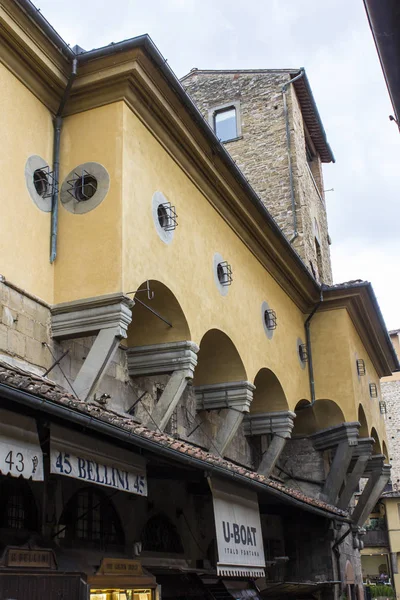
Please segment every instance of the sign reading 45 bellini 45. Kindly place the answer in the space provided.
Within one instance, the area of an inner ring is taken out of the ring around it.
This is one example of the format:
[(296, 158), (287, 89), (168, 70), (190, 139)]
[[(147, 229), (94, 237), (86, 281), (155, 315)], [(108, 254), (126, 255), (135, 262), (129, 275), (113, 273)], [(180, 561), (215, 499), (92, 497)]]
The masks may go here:
[(145, 463), (141, 457), (93, 438), (74, 433), (64, 428), (53, 426), (51, 432), (50, 471), (53, 473), (75, 478), (87, 482), (139, 495), (147, 496), (147, 483)]

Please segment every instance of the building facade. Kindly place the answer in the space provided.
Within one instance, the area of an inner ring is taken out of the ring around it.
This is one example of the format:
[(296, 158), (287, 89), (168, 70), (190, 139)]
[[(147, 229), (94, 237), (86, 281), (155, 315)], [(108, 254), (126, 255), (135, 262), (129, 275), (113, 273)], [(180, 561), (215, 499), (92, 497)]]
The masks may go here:
[[(105, 600), (140, 600), (157, 598), (304, 597), (363, 597), (359, 531), (388, 481), (385, 421), (370, 387), (399, 367), (370, 283), (359, 281), (338, 285), (322, 284), (296, 252), (251, 185), (204, 120), (147, 35), (88, 52), (69, 48), (28, 0), (3, 0), (0, 6), (0, 78), (3, 91), (0, 128), (3, 133), (4, 195), (1, 226), (0, 425), (0, 597), (24, 599), (50, 598)], [(361, 475), (368, 481), (355, 507), (353, 500)]]

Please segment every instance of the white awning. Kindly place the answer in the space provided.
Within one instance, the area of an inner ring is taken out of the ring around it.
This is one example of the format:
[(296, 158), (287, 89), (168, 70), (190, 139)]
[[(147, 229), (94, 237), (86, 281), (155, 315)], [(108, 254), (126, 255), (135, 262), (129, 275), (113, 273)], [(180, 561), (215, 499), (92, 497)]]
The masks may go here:
[(217, 575), (225, 577), (246, 577), (255, 578), (264, 577), (265, 560), (258, 501), (256, 493), (230, 483), (213, 479), (209, 481), (212, 492), (218, 552)]
[(147, 497), (147, 483), (145, 459), (133, 453), (92, 437), (78, 433), (62, 427), (51, 424), (50, 462), (50, 472), (78, 479), (87, 482)]
[(4, 475), (10, 475), (17, 478), (21, 476), (25, 479), (32, 479), (36, 481), (43, 481), (44, 477), (43, 466), (43, 457), (39, 439), (35, 420), (30, 417), (18, 414), (8, 410), (0, 409), (0, 472)]

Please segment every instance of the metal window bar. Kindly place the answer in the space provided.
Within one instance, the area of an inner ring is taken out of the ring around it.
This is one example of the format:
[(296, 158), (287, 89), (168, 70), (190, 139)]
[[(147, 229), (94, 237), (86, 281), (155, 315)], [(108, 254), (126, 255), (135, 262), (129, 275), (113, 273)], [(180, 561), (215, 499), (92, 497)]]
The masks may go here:
[(222, 277), (219, 277), (219, 280), (222, 286), (227, 286), (231, 285), (233, 280), (232, 271), (231, 265), (226, 261), (223, 261), (218, 264), (218, 268), (222, 269)]
[(370, 383), (369, 385), (370, 397), (373, 398), (377, 398), (378, 396), (378, 392), (377, 385), (374, 383)]
[[(74, 172), (74, 177), (66, 182), (69, 186), (69, 188), (67, 191), (75, 200), (79, 201), (86, 200), (90, 199), (97, 190), (97, 186), (90, 180), (95, 179), (90, 173), (83, 169), (81, 174)], [(93, 194), (88, 194), (84, 191), (89, 187), (93, 190)]]
[(360, 376), (364, 376), (366, 373), (365, 363), (363, 359), (357, 359), (357, 367), (358, 375)]
[(57, 191), (58, 187), (58, 182), (55, 180), (54, 173), (49, 166), (44, 166), (39, 168), (34, 171), (34, 180), (36, 175), (36, 181), (42, 183), (46, 191), (42, 194), (39, 195), (43, 198), (49, 198), (53, 196), (53, 191)]
[(380, 401), (379, 404), (380, 412), (381, 414), (385, 414), (387, 413), (387, 409), (386, 402), (384, 401)]
[(268, 330), (275, 330), (277, 326), (277, 316), (275, 311), (271, 309), (267, 309), (264, 314), (265, 323)]
[(299, 352), (300, 360), (303, 362), (307, 362), (308, 360), (307, 344), (300, 344), (299, 347)]
[(160, 224), (162, 228), (166, 231), (170, 231), (175, 230), (178, 224), (177, 219), (177, 215), (176, 211), (175, 206), (172, 206), (170, 202), (166, 202), (159, 205), (158, 210), (161, 208), (165, 210), (165, 220), (166, 222), (164, 226), (161, 221), (162, 217), (160, 217)]

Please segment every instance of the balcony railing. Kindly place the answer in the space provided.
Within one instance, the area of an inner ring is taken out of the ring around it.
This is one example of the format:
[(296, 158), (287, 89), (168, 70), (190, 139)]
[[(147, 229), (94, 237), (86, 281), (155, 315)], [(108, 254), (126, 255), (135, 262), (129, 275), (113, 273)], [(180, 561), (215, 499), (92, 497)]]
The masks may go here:
[(370, 529), (372, 530), (367, 530), (366, 534), (362, 538), (365, 547), (384, 546), (389, 546), (388, 534), (387, 530), (375, 529)]

